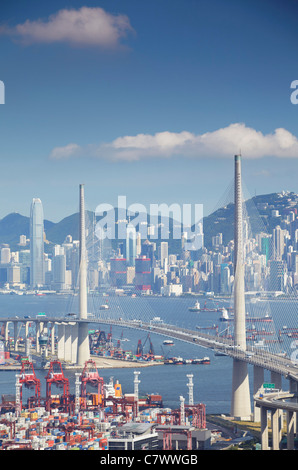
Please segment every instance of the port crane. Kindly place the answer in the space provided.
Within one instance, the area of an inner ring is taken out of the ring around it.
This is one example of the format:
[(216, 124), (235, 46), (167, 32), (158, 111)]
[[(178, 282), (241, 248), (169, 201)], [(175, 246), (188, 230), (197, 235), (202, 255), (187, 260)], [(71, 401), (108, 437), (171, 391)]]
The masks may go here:
[[(88, 360), (85, 364), (82, 374), (80, 378), (81, 382), (81, 409), (100, 408), (98, 407), (103, 406), (104, 400), (103, 402), (104, 392), (104, 382), (103, 378), (99, 376), (96, 366), (95, 362), (92, 360)], [(88, 384), (94, 388), (97, 388), (97, 393), (91, 395), (92, 400), (92, 404), (86, 403), (90, 400), (87, 400), (87, 386)]]
[(28, 360), (24, 360), (22, 363), (22, 367), (20, 373), (19, 381), (20, 385), (20, 406), (22, 410), (23, 387), (30, 389), (35, 389), (35, 395), (28, 398), (28, 409), (32, 408), (35, 406), (40, 406), (40, 380), (36, 376), (34, 368), (33, 363)]
[[(70, 406), (69, 383), (69, 379), (65, 377), (62, 367), (61, 362), (57, 360), (55, 360), (50, 363), (49, 371), (46, 377), (46, 410), (49, 411), (53, 408), (57, 408), (62, 409), (68, 412), (70, 411)], [(51, 393), (52, 384), (54, 384), (59, 388), (63, 388), (63, 393), (59, 399), (53, 397)]]

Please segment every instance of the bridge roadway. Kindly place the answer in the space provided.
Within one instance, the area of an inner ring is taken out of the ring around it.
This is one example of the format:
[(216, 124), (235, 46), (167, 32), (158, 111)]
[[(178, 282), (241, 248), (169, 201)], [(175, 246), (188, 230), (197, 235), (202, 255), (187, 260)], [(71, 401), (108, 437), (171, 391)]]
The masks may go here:
[(279, 374), (298, 383), (298, 363), (294, 363), (290, 358), (268, 352), (259, 348), (247, 347), (246, 351), (239, 348), (229, 339), (200, 332), (199, 330), (192, 330), (169, 324), (162, 322), (145, 322), (141, 320), (111, 319), (100, 317), (90, 317), (86, 320), (81, 320), (73, 316), (59, 317), (43, 316), (29, 318), (21, 317), (1, 318), (0, 322), (24, 323), (28, 322), (66, 324), (74, 324), (84, 322), (90, 324), (105, 324), (151, 332), (174, 339), (194, 344), (217, 351), (231, 357)]
[(271, 415), (271, 424), (272, 432), (271, 445), (272, 450), (279, 450), (281, 447), (282, 434), (283, 424), (282, 413), (286, 412), (286, 425), (287, 429), (286, 434), (287, 450), (295, 450), (295, 444), (294, 440), (297, 421), (298, 405), (297, 400), (298, 396), (297, 393), (293, 393), (277, 391), (277, 392), (270, 393), (256, 394), (254, 398), (256, 406), (260, 408), (261, 426), (261, 442), (262, 450), (269, 450), (269, 438), (268, 411)]
[(163, 323), (158, 323), (152, 322), (148, 323), (141, 321), (131, 320), (121, 320), (101, 319), (100, 323), (141, 330), (151, 332), (197, 345), (223, 353), (231, 357), (251, 364), (255, 366), (259, 366), (270, 371), (278, 373), (286, 377), (298, 382), (298, 363), (294, 364), (289, 358), (271, 353), (260, 349), (249, 347), (244, 351), (234, 346), (233, 342), (225, 338), (204, 333), (194, 330), (186, 329), (181, 327)]

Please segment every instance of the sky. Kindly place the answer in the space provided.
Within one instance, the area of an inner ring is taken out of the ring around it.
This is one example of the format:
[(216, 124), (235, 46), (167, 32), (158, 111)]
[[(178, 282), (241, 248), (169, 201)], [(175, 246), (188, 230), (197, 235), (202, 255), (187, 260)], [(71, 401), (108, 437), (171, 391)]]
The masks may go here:
[(128, 205), (138, 202), (148, 208), (152, 204), (203, 204), (205, 216), (220, 205), (233, 179), (234, 154), (241, 153), (244, 184), (250, 196), (287, 190), (298, 192), (298, 106), (295, 91), (298, 86), (298, 1), (250, 0), (136, 0), (78, 1), (0, 0), (0, 78), (5, 88), (4, 104), (0, 104), (0, 219), (13, 211), (29, 216), (32, 199), (38, 197), (42, 200), (45, 218), (56, 222), (79, 210), (79, 183), (85, 184), (86, 207), (91, 211), (104, 202), (116, 206), (119, 196), (126, 196)]

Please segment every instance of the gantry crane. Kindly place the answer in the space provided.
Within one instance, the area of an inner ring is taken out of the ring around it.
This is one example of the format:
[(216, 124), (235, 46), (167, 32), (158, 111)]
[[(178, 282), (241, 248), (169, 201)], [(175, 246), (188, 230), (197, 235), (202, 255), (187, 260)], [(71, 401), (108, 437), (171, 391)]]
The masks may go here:
[(34, 369), (33, 363), (28, 360), (24, 360), (22, 363), (22, 367), (20, 373), (19, 381), (20, 385), (20, 406), (22, 410), (23, 386), (24, 386), (28, 389), (35, 389), (35, 395), (28, 398), (28, 408), (30, 409), (31, 407), (40, 406), (40, 380), (36, 376)]
[[(67, 412), (71, 412), (70, 411), (71, 402), (70, 404), (69, 386), (69, 379), (65, 377), (62, 367), (61, 362), (57, 360), (51, 362), (48, 373), (46, 377), (46, 410), (49, 411), (54, 408), (62, 409)], [(52, 384), (54, 384), (59, 388), (63, 388), (63, 393), (58, 399), (52, 397), (51, 390)]]
[[(104, 406), (104, 382), (103, 378), (99, 376), (96, 366), (95, 362), (92, 360), (87, 360), (85, 364), (82, 374), (80, 378), (81, 382), (81, 409), (94, 408), (99, 408), (100, 406)], [(97, 393), (92, 396), (92, 404), (87, 406), (87, 384), (91, 385), (92, 387), (97, 388)]]

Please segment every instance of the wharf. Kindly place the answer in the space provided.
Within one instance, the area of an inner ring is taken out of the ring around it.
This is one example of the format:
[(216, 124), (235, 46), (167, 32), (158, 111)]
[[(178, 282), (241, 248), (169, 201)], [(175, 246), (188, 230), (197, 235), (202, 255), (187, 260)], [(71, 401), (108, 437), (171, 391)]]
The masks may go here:
[[(94, 361), (99, 369), (134, 368), (140, 368), (161, 365), (163, 365), (163, 362), (145, 361), (127, 361), (106, 357), (90, 356)], [(17, 371), (21, 370), (21, 365), (19, 361), (12, 361), (8, 364), (0, 365), (0, 371)], [(71, 364), (63, 363), (63, 368), (67, 370), (68, 369), (81, 369), (83, 368), (76, 365)], [(44, 368), (38, 367), (38, 365), (33, 365), (36, 370)]]

